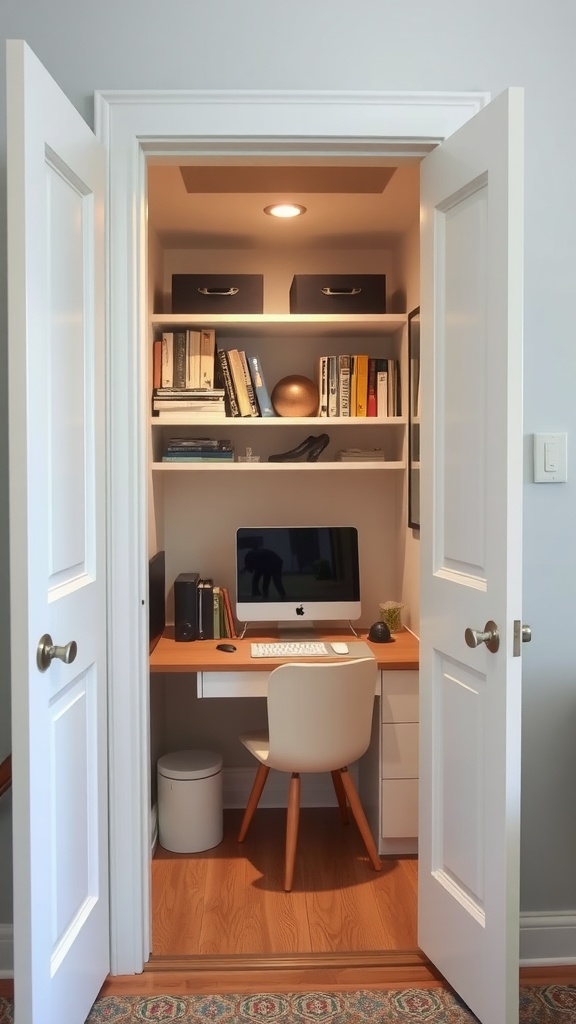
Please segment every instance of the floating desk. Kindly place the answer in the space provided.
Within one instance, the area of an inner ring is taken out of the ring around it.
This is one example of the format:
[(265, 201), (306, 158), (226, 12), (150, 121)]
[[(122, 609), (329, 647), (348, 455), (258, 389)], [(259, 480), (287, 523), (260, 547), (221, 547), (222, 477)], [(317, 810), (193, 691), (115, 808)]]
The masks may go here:
[[(282, 663), (297, 659), (252, 658), (250, 654), (250, 642), (276, 642), (279, 636), (272, 632), (265, 634), (248, 633), (243, 639), (194, 641), (190, 642), (175, 642), (172, 630), (167, 630), (165, 635), (161, 637), (150, 657), (150, 672), (155, 673), (176, 673), (237, 674), (260, 674), (262, 686), (259, 695), (265, 695), (265, 678), (268, 673)], [(314, 637), (326, 642), (343, 641), (351, 646), (357, 640), (363, 640), (372, 652), (381, 670), (418, 671), (419, 659), (419, 646), (417, 638), (411, 633), (405, 630), (395, 634), (393, 642), (386, 644), (374, 644), (367, 640), (367, 631), (361, 630), (357, 637), (345, 632), (322, 632)], [(238, 649), (234, 652), (228, 653), (216, 650), (217, 644), (228, 641)], [(339, 661), (342, 656), (336, 655), (315, 660), (321, 661)], [(251, 695), (249, 685), (244, 695)], [(314, 660), (301, 657), (301, 661)]]

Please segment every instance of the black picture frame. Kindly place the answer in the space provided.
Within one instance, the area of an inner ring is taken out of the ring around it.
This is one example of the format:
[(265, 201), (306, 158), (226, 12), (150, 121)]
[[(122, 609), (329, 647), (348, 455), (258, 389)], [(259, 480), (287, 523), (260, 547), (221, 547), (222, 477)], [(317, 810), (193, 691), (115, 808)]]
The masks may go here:
[(414, 529), (420, 529), (420, 399), (421, 395), (420, 378), (420, 307), (418, 306), (409, 313), (408, 318), (408, 479), (408, 526)]

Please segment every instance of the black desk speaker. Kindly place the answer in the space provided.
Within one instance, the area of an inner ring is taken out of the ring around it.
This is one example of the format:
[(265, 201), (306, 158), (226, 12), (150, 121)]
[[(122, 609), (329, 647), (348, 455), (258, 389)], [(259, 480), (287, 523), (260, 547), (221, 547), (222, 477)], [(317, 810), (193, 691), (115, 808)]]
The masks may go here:
[(176, 641), (185, 642), (199, 639), (198, 622), (198, 589), (199, 573), (193, 572), (191, 573), (181, 573), (174, 582), (174, 636)]
[(151, 653), (162, 635), (165, 627), (165, 551), (158, 551), (149, 561), (149, 649)]

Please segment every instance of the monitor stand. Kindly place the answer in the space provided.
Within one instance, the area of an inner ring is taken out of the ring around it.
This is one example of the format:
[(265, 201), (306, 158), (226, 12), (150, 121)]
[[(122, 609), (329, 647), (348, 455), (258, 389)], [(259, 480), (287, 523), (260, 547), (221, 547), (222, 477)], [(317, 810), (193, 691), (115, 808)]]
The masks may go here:
[[(277, 624), (276, 631), (279, 640), (284, 641), (297, 641), (301, 640), (306, 641), (319, 640), (326, 632), (326, 628), (322, 629), (323, 624), (309, 620), (304, 624), (296, 621), (288, 623), (284, 622)], [(247, 620), (244, 624), (239, 638), (243, 639), (250, 624)], [(348, 620), (348, 627), (354, 636), (358, 638), (358, 634), (354, 628), (350, 620)]]
[(312, 641), (321, 640), (322, 630), (316, 626), (315, 622), (309, 620), (305, 623), (300, 624), (296, 621), (292, 623), (283, 622), (278, 624), (277, 631), (279, 640), (284, 641)]
[[(326, 632), (327, 623), (307, 621), (304, 625), (296, 621), (289, 623), (278, 623), (278, 635), (280, 640), (314, 640), (321, 639)], [(346, 620), (349, 629), (354, 636), (359, 637), (350, 620)], [(335, 628), (334, 623), (330, 623), (330, 629)]]

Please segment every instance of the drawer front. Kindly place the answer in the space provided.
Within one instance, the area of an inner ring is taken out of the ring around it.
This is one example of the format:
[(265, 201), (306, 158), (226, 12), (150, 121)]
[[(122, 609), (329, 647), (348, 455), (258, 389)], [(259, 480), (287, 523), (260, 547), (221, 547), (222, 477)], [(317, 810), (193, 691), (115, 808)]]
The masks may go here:
[(265, 671), (217, 672), (207, 671), (197, 673), (197, 697), (259, 697), (266, 696), (269, 673)]
[(382, 671), (382, 682), (381, 720), (385, 723), (402, 722), (418, 723), (419, 719), (419, 679), (418, 672)]
[(384, 724), (382, 728), (381, 741), (381, 753), (382, 779), (413, 779), (418, 777), (418, 754), (419, 728), (417, 724)]
[(401, 780), (383, 781), (381, 791), (381, 836), (386, 839), (414, 837), (418, 836), (418, 779), (403, 779)]

